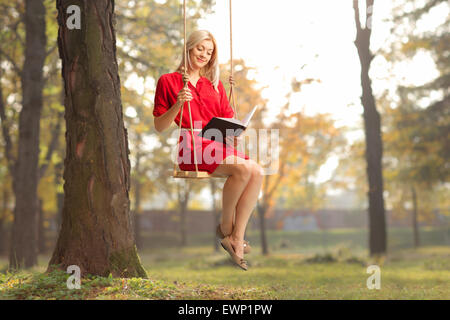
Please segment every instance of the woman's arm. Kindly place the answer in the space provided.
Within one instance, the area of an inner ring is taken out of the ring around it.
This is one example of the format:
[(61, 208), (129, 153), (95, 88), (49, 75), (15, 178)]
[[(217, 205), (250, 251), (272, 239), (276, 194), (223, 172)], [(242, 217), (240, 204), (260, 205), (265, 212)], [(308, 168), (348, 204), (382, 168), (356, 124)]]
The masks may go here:
[(154, 122), (155, 128), (157, 132), (161, 132), (167, 129), (176, 117), (180, 109), (184, 102), (192, 100), (192, 95), (189, 88), (182, 88), (179, 92), (177, 96), (177, 100), (175, 104), (168, 109), (165, 113), (157, 117), (154, 117)]

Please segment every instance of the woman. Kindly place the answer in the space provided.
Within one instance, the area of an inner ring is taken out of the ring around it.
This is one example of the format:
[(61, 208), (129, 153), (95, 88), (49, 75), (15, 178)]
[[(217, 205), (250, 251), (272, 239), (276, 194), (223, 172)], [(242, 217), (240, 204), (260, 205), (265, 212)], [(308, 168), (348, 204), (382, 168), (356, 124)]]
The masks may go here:
[[(189, 78), (188, 88), (184, 88), (182, 73), (184, 62), (184, 55), (176, 72), (162, 75), (158, 81), (155, 96), (155, 101), (153, 114), (156, 131), (161, 132), (168, 128), (173, 120), (179, 126), (180, 120), (180, 111), (184, 101), (190, 101), (191, 114), (195, 129), (199, 131), (214, 117), (233, 117), (234, 113), (229, 104), (223, 84), (219, 79), (219, 71), (217, 47), (215, 39), (210, 32), (203, 30), (197, 30), (190, 35), (186, 44), (187, 56), (187, 71)], [(246, 271), (248, 267), (244, 258), (244, 247), (249, 248), (248, 244), (243, 238), (248, 221), (256, 203), (262, 185), (262, 170), (260, 166), (246, 155), (233, 148), (240, 140), (228, 136), (225, 143), (200, 137), (194, 132), (197, 158), (198, 170), (228, 176), (223, 188), (223, 209), (220, 223), (217, 229), (217, 234), (222, 239), (221, 244), (231, 255), (235, 263)], [(179, 163), (180, 169), (194, 171), (195, 167), (191, 141), (189, 113), (186, 105), (183, 110), (182, 129), (183, 137), (182, 141), (187, 145), (191, 155), (191, 161), (186, 163)], [(213, 163), (208, 159), (202, 158), (206, 150), (213, 151)]]

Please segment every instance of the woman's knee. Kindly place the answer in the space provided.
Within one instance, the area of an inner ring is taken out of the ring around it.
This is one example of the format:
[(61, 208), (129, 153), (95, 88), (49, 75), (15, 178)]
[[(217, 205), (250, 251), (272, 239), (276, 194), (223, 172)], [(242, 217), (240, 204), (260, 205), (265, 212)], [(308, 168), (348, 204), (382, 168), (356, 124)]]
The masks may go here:
[(251, 169), (252, 177), (253, 179), (262, 180), (264, 174), (263, 169), (258, 163), (254, 162), (252, 164), (252, 171)]
[(248, 181), (251, 177), (253, 173), (253, 169), (252, 164), (248, 162), (244, 162), (244, 163), (233, 165), (235, 166), (233, 175), (240, 179), (244, 181)]

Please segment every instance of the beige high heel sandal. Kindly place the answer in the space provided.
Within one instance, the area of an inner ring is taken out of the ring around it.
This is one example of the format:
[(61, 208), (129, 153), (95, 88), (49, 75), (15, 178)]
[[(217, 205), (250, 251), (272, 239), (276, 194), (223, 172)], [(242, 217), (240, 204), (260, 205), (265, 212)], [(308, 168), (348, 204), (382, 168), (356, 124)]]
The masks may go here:
[(247, 271), (248, 268), (247, 263), (244, 259), (236, 255), (236, 254), (232, 246), (228, 236), (221, 240), (221, 244), (224, 249), (229, 253), (234, 263), (236, 264), (242, 269), (246, 271)]

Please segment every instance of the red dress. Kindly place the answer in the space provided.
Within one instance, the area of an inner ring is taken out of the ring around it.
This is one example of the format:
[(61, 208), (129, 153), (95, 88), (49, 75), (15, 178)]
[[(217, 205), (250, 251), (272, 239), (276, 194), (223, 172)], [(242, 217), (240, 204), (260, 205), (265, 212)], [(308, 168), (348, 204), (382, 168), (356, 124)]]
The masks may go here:
[[(223, 117), (230, 118), (234, 116), (234, 110), (230, 107), (223, 84), (219, 81), (218, 87), (219, 93), (215, 90), (211, 82), (206, 77), (200, 77), (195, 87), (189, 82), (188, 86), (192, 93), (193, 98), (190, 102), (190, 107), (192, 116), (193, 128), (197, 129), (201, 129), (214, 117)], [(197, 136), (198, 131), (194, 131), (198, 169), (200, 171), (214, 172), (218, 165), (222, 163), (225, 158), (232, 155), (245, 159), (250, 159), (247, 155), (220, 141), (216, 141)], [(184, 86), (181, 73), (174, 72), (173, 73), (165, 74), (160, 77), (157, 84), (155, 95), (153, 115), (157, 117), (163, 114), (172, 106), (176, 103), (178, 93)], [(179, 144), (178, 163), (181, 170), (188, 171), (195, 171), (194, 157), (192, 139), (190, 130), (181, 130), (181, 134)], [(186, 102), (183, 109), (182, 128), (190, 129), (189, 111)], [(181, 108), (174, 120), (179, 127)]]

